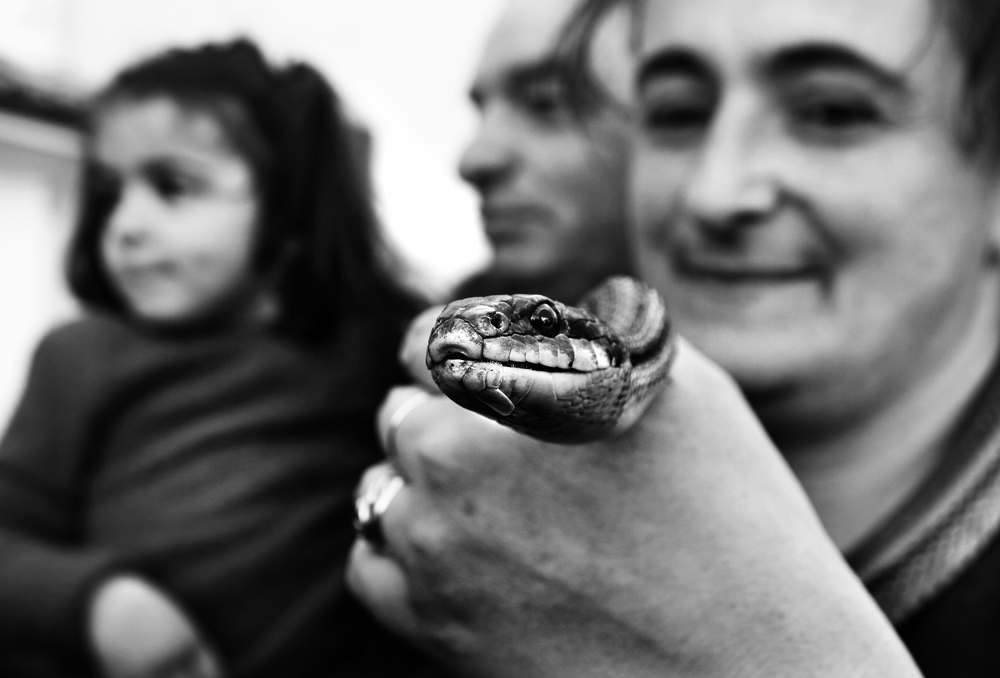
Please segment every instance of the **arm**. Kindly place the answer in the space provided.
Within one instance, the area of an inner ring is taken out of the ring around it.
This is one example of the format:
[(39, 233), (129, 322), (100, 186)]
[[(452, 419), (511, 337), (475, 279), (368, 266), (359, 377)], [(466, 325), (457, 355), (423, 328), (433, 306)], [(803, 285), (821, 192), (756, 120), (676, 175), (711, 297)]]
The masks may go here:
[[(617, 439), (576, 447), (546, 445), (517, 434), (437, 397), (405, 420), (399, 432), (396, 464), (408, 482), (383, 516), (386, 549), (356, 543), (348, 576), (352, 587), (386, 624), (420, 643), (457, 668), (477, 676), (918, 676), (917, 670), (893, 630), (824, 533), (803, 492), (729, 378), (690, 347), (683, 344), (668, 388), (637, 425)], [(382, 427), (407, 394), (403, 389), (389, 395), (379, 419)]]
[(81, 502), (78, 478), (88, 435), (84, 404), (92, 398), (93, 370), (71, 358), (57, 333), (46, 338), (36, 352), (25, 393), (0, 446), (0, 610), (0, 647), (42, 647), (79, 660), (87, 655), (83, 626), (86, 596), (99, 579), (117, 567), (115, 554), (79, 546), (78, 526)]
[(173, 601), (146, 581), (124, 573), (124, 560), (112, 551), (87, 546), (83, 541), (80, 527), (85, 498), (83, 483), (89, 447), (93, 436), (91, 406), (100, 400), (99, 355), (87, 355), (86, 346), (69, 345), (80, 339), (57, 332), (44, 340), (36, 353), (24, 396), (0, 447), (0, 610), (0, 657), (17, 652), (78, 666), (89, 664), (94, 655), (106, 676), (143, 675), (143, 662), (162, 664), (179, 656), (202, 662), (205, 672), (191, 675), (215, 676), (214, 661), (207, 650), (199, 653), (199, 635)]

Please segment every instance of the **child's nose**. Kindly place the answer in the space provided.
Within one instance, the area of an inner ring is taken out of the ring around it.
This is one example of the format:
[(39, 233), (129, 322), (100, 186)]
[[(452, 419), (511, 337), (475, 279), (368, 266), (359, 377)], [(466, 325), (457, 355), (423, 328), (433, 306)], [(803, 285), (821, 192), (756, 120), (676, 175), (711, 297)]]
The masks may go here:
[(131, 185), (126, 185), (122, 189), (119, 199), (108, 219), (106, 227), (108, 236), (124, 245), (135, 245), (146, 239), (150, 233), (152, 210), (150, 200), (151, 196), (139, 186)]

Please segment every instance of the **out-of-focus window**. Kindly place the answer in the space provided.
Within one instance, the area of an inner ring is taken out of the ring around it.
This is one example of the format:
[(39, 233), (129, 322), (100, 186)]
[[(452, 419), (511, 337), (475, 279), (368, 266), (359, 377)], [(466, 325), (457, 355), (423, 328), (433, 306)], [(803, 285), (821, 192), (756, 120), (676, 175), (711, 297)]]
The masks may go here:
[(0, 66), (0, 319), (0, 431), (4, 428), (22, 389), (31, 353), (40, 336), (54, 324), (73, 315), (76, 307), (63, 282), (61, 272), (64, 243), (69, 234), (74, 213), (80, 139), (75, 124), (78, 112), (72, 104), (33, 86), (6, 67)]

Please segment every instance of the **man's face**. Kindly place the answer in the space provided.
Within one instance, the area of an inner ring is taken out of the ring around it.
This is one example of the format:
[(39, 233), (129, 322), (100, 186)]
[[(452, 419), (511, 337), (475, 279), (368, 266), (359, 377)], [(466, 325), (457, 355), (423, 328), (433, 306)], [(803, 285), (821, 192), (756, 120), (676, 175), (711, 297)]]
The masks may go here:
[(830, 418), (858, 415), (904, 389), (957, 344), (977, 310), (991, 303), (985, 254), (995, 207), (995, 179), (960, 153), (953, 130), (961, 97), (962, 65), (945, 27), (938, 24), (928, 0), (648, 0), (641, 38), (638, 118), (641, 128), (633, 166), (632, 198), (636, 227), (636, 250), (642, 274), (666, 295), (681, 332), (731, 372), (756, 402)]
[[(627, 270), (627, 245), (622, 224), (628, 132), (624, 114), (610, 107), (586, 116), (583, 122), (573, 117), (567, 104), (564, 75), (551, 58), (557, 35), (578, 0), (517, 0), (509, 5), (489, 40), (472, 87), (471, 97), (481, 116), (480, 128), (461, 159), (460, 174), (479, 191), (485, 232), (495, 250), (494, 273), (520, 287), (501, 292), (532, 292), (578, 296), (603, 277)], [(622, 85), (630, 75), (624, 22), (613, 38), (605, 39), (595, 52), (599, 67)], [(559, 291), (551, 288), (555, 279)]]

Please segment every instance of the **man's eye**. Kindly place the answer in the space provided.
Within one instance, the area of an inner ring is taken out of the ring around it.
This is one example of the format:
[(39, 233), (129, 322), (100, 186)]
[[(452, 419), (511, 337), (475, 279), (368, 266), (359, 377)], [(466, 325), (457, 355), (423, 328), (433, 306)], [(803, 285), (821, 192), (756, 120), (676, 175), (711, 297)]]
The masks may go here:
[(526, 84), (521, 90), (518, 97), (522, 108), (534, 117), (544, 121), (549, 121), (564, 115), (568, 110), (567, 94), (564, 87), (558, 81), (543, 81)]

